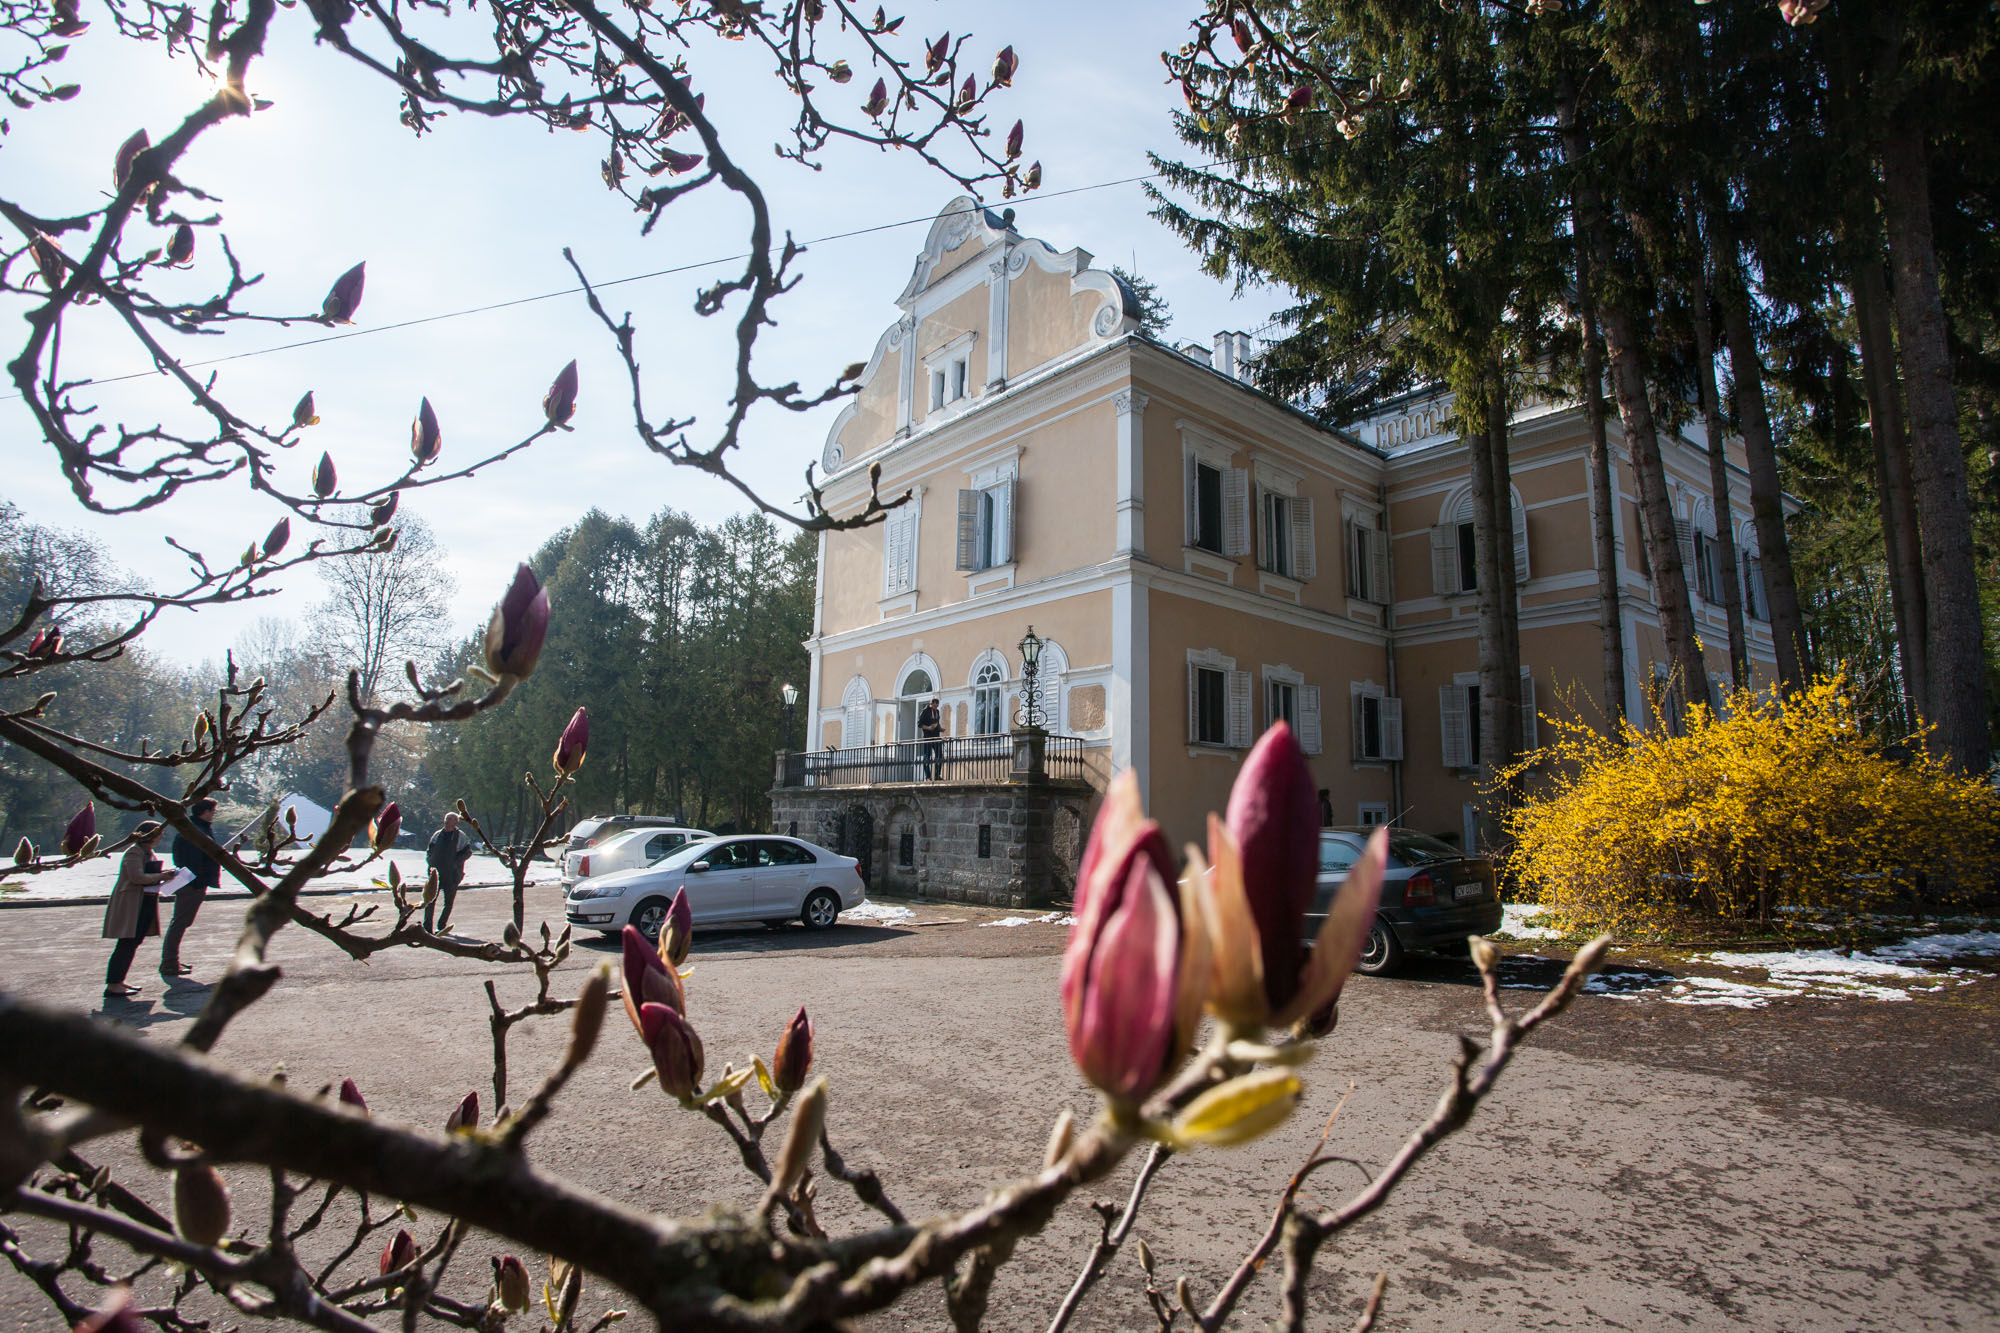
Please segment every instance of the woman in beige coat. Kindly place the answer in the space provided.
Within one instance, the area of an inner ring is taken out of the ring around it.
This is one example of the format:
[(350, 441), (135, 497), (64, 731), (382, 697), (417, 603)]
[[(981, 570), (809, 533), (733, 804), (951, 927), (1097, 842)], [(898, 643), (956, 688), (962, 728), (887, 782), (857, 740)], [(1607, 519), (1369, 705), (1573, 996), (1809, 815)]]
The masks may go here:
[(106, 975), (106, 997), (125, 998), (138, 994), (138, 987), (125, 984), (125, 978), (142, 939), (159, 933), (157, 887), (170, 877), (153, 853), (165, 830), (163, 823), (145, 820), (134, 829), (131, 843), (123, 855), (103, 925), (103, 937), (117, 940)]

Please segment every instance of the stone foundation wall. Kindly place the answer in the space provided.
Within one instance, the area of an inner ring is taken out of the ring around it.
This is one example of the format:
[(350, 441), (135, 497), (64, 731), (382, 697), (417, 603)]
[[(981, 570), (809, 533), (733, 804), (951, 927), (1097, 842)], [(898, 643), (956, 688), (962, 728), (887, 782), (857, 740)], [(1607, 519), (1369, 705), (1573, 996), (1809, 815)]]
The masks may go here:
[(779, 788), (772, 791), (772, 828), (858, 858), (871, 892), (1005, 907), (1045, 909), (1068, 900), (1097, 794), (1085, 783), (982, 784), (925, 782), (857, 787)]

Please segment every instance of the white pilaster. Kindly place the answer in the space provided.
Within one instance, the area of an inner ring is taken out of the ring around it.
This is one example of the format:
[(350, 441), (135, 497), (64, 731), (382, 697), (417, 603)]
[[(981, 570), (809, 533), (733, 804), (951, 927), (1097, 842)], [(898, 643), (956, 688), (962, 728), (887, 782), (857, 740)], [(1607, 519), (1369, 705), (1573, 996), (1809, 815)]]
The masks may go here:
[(1117, 555), (1142, 554), (1144, 547), (1143, 524), (1143, 415), (1149, 396), (1135, 388), (1116, 393), (1113, 400), (1117, 415), (1116, 473), (1117, 498)]
[(1136, 775), (1142, 801), (1149, 800), (1150, 659), (1148, 589), (1129, 575), (1112, 587), (1113, 615), (1112, 676), (1109, 706), (1111, 729), (1111, 759), (1114, 772), (1130, 768)]
[(982, 393), (994, 393), (1005, 389), (1008, 373), (1008, 320), (1009, 316), (1010, 262), (1014, 252), (1013, 246), (1002, 246), (998, 257), (989, 263), (989, 323), (985, 378)]
[(901, 346), (900, 368), (898, 387), (898, 434), (907, 434), (913, 427), (917, 366), (916, 334), (918, 323), (914, 315), (906, 314), (897, 325), (899, 335), (894, 341)]

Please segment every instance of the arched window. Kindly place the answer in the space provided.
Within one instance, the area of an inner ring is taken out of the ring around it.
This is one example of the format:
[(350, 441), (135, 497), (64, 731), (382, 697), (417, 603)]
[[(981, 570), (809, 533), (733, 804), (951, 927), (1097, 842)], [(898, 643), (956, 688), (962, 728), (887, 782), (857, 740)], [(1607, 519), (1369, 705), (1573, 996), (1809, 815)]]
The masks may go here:
[(979, 667), (974, 683), (973, 722), (972, 732), (983, 735), (996, 734), (1007, 729), (1001, 685), (1005, 674), (998, 665), (990, 661)]
[(857, 748), (873, 744), (873, 702), (867, 681), (860, 674), (851, 678), (843, 694), (842, 736), (841, 743), (844, 748)]
[[(1444, 595), (1475, 591), (1477, 587), (1477, 548), (1475, 539), (1474, 500), (1469, 486), (1448, 498), (1441, 510), (1439, 524), (1431, 530), (1431, 544), (1434, 592)], [(1510, 488), (1512, 523), (1512, 546), (1517, 586), (1530, 578), (1527, 524), (1525, 511), (1518, 489)]]
[(926, 669), (919, 667), (906, 670), (899, 689), (897, 740), (913, 740), (918, 735), (918, 716), (927, 700), (935, 694), (936, 688), (932, 674)]

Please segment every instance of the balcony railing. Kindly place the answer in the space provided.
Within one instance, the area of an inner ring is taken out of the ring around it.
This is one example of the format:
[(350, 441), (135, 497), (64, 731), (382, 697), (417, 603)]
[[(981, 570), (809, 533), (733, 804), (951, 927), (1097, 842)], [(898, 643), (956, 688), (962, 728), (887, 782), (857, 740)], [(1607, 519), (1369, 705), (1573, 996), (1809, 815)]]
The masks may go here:
[(1062, 781), (1081, 781), (1086, 775), (1083, 738), (1048, 734), (1041, 737), (1041, 771), (1037, 774), (1030, 755), (1017, 754), (1016, 733), (941, 738), (935, 741), (911, 740), (879, 745), (805, 753), (782, 753), (777, 756), (776, 785), (782, 788), (845, 787), (928, 782), (971, 784), (1000, 784), (1046, 778)]

